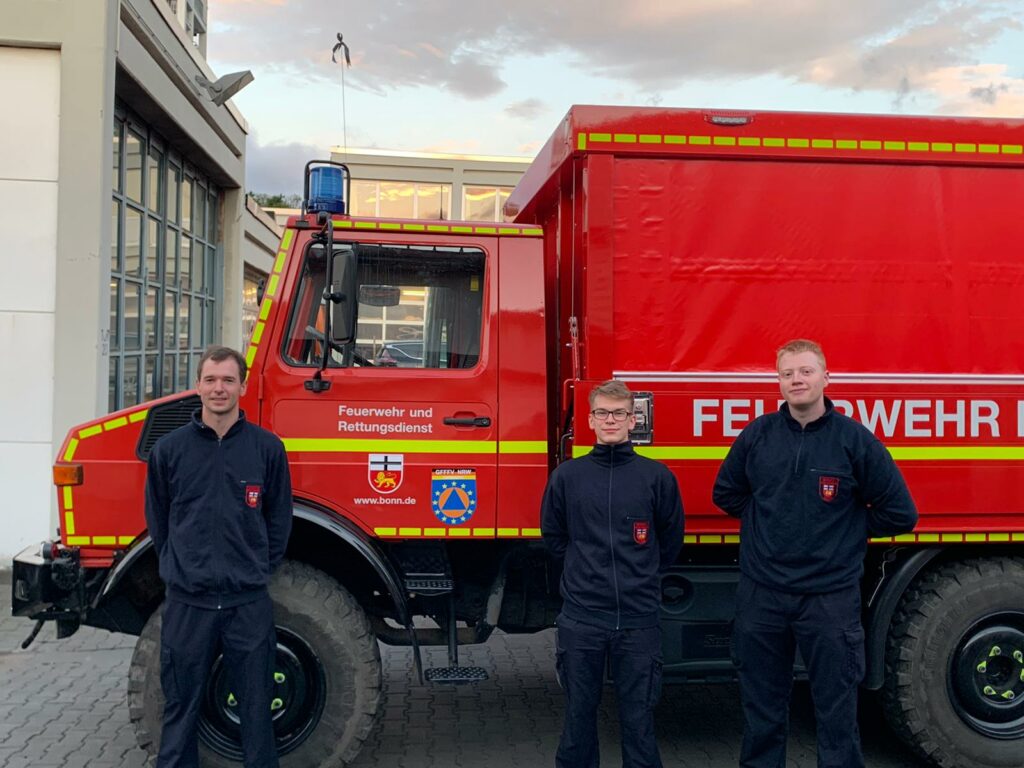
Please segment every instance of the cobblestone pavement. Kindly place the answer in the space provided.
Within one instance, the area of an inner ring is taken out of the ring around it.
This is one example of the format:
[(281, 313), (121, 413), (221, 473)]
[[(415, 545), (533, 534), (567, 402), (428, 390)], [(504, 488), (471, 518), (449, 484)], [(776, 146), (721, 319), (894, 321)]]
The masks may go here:
[[(412, 677), (409, 650), (383, 647), (385, 694), (382, 717), (354, 765), (358, 768), (452, 766), (500, 768), (552, 765), (563, 713), (562, 697), (553, 672), (553, 631), (530, 636), (496, 635), (488, 644), (461, 650), (461, 663), (482, 666), (491, 672), (490, 680), (472, 687), (445, 688), (419, 685)], [(140, 768), (147, 764), (145, 753), (136, 746), (125, 700), (127, 672), (135, 638), (84, 628), (69, 640), (55, 640), (53, 624), (46, 627), (28, 651), (19, 648), (32, 626), (28, 620), (10, 618), (10, 572), (0, 573), (0, 768), (59, 766), (66, 768)], [(716, 768), (736, 765), (742, 724), (735, 685), (668, 686), (657, 710), (657, 735), (666, 767)], [(867, 763), (871, 768), (918, 768), (922, 766), (886, 729), (871, 698), (863, 699), (861, 724)], [(813, 719), (807, 686), (797, 685), (794, 697), (788, 768), (815, 766)], [(608, 690), (599, 714), (603, 765), (619, 765), (617, 722), (614, 698)], [(444, 648), (426, 650), (425, 667), (445, 664)]]

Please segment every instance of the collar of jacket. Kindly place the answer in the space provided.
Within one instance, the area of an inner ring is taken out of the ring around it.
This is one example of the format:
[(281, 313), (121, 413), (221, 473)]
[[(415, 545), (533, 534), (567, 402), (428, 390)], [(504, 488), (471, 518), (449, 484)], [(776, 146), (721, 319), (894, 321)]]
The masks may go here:
[[(191, 422), (194, 429), (201, 435), (210, 439), (217, 439), (217, 433), (202, 421), (202, 409), (198, 408), (192, 412)], [(236, 421), (225, 434), (223, 439), (229, 438), (242, 429), (246, 419), (245, 414), (243, 410), (239, 410), (239, 416)]]
[(798, 431), (815, 431), (824, 428), (830, 419), (834, 410), (834, 406), (832, 402), (828, 397), (824, 397), (825, 409), (825, 413), (817, 419), (803, 426), (791, 415), (788, 403), (783, 403), (780, 409), (784, 419), (791, 429)]
[(589, 456), (599, 465), (604, 466), (618, 465), (632, 460), (636, 455), (632, 442), (627, 440), (626, 442), (610, 445), (608, 444), (596, 443)]

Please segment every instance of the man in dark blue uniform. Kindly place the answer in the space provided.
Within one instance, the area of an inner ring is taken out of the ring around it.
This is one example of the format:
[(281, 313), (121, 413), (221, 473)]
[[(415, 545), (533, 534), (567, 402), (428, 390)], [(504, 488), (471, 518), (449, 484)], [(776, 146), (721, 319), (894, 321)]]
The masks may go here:
[(741, 521), (740, 572), (733, 637), (733, 659), (738, 669), (745, 723), (740, 766), (774, 768), (784, 765), (795, 647), (807, 665), (817, 724), (818, 768), (860, 768), (864, 765), (856, 717), (857, 689), (865, 671), (860, 584), (868, 537), (908, 533), (917, 522), (916, 508), (900, 472), (883, 445), (868, 429), (838, 412), (824, 395), (828, 374), (822, 349), (812, 341), (797, 339), (777, 351), (777, 366), (783, 403), (779, 411), (759, 417), (740, 433), (719, 470), (713, 493), (714, 504)]
[(623, 766), (627, 768), (652, 768), (662, 766), (654, 734), (653, 711), (661, 689), (660, 576), (675, 562), (683, 543), (683, 510), (676, 478), (663, 464), (635, 454), (628, 432), (635, 426), (633, 394), (622, 382), (608, 381), (591, 391), (589, 424), (598, 441), (590, 454), (560, 465), (551, 475), (542, 504), (542, 535), (553, 557), (564, 562), (560, 588), (564, 605), (557, 619), (557, 670), (566, 695), (566, 718), (556, 758), (558, 768), (593, 768), (599, 765), (597, 714), (607, 661), (615, 683), (621, 728)]
[(271, 433), (247, 421), (239, 408), (239, 397), (245, 393), (246, 362), (238, 352), (224, 347), (209, 347), (200, 359), (197, 386), (202, 405), (193, 415), (191, 422), (158, 440), (149, 459), (146, 490), (146, 521), (159, 561), (159, 571), (166, 587), (161, 639), (161, 681), (165, 699), (163, 728), (157, 764), (159, 768), (196, 768), (198, 764), (197, 721), (207, 677), (216, 654), (222, 651), (231, 689), (239, 710), (244, 765), (248, 768), (274, 768), (278, 766), (271, 710), (276, 643), (268, 581), (283, 558), (291, 527), (292, 505), (289, 470), (282, 442)]

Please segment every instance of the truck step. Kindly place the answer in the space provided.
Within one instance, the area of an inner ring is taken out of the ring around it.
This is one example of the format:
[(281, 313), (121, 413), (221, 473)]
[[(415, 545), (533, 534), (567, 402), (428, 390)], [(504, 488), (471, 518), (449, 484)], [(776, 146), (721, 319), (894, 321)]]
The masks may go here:
[(449, 666), (451, 667), (437, 667), (428, 669), (424, 672), (426, 680), (433, 683), (455, 685), (481, 682), (487, 680), (489, 676), (486, 670), (480, 667)]
[(453, 579), (442, 574), (414, 574), (406, 576), (404, 583), (407, 592), (428, 596), (446, 594), (452, 592), (454, 585)]

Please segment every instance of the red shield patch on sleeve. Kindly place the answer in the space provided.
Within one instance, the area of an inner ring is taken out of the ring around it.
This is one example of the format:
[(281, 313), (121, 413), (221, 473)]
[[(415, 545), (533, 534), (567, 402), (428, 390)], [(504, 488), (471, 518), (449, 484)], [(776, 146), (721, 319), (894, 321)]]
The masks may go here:
[(633, 537), (635, 542), (640, 545), (644, 545), (648, 542), (649, 534), (649, 521), (634, 521), (633, 528)]
[(820, 476), (819, 479), (819, 492), (820, 498), (826, 502), (832, 502), (837, 495), (839, 486), (839, 477)]
[(251, 508), (256, 508), (259, 503), (261, 495), (261, 486), (257, 485), (247, 485), (245, 489), (245, 500), (247, 505)]

